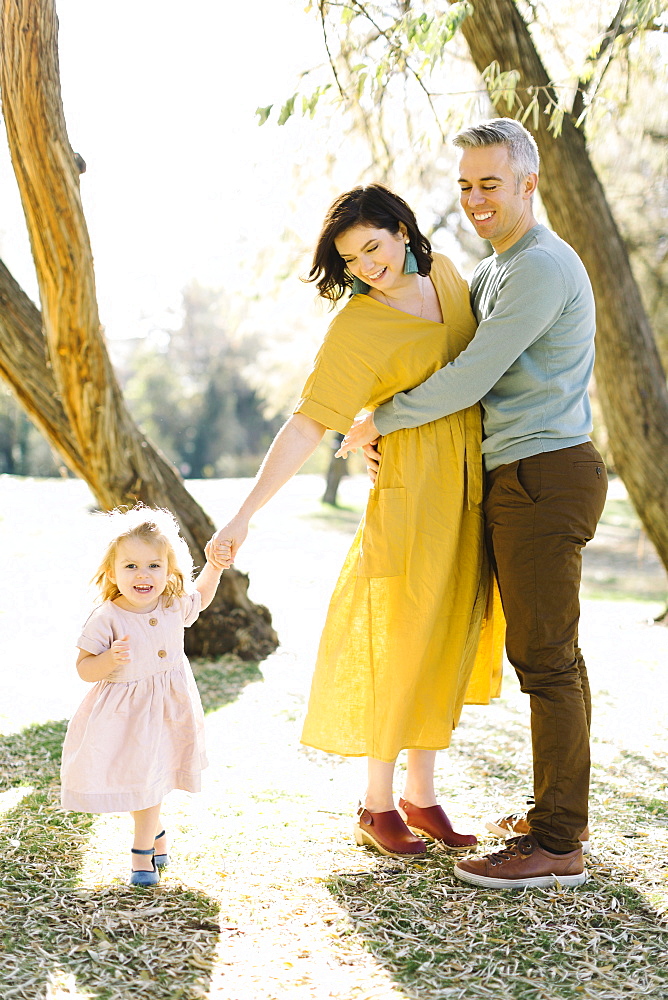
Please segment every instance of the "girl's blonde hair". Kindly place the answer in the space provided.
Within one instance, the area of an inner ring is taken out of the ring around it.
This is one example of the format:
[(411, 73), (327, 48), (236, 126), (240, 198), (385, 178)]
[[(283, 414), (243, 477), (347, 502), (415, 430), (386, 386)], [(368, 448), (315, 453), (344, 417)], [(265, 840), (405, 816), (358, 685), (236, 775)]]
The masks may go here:
[(113, 600), (121, 594), (111, 577), (119, 543), (127, 539), (137, 538), (164, 551), (167, 558), (167, 584), (162, 596), (166, 607), (170, 606), (174, 597), (181, 597), (186, 593), (185, 584), (192, 580), (193, 562), (187, 544), (180, 535), (177, 521), (168, 509), (152, 508), (139, 504), (131, 509), (120, 507), (102, 515), (106, 520), (106, 528), (111, 537), (99, 567), (91, 581), (98, 590), (102, 601)]

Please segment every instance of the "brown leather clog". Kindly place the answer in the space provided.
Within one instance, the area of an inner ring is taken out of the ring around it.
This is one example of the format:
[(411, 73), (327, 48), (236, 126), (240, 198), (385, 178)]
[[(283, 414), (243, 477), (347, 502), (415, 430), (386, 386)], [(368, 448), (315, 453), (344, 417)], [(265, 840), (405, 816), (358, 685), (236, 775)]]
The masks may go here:
[(413, 835), (406, 825), (396, 809), (382, 812), (372, 812), (360, 804), (354, 828), (355, 841), (359, 846), (368, 845), (373, 847), (382, 854), (390, 857), (414, 859), (424, 857), (426, 853), (426, 846), (423, 840)]
[(423, 808), (417, 806), (402, 798), (398, 801), (400, 808), (406, 815), (406, 823), (414, 834), (439, 842), (449, 851), (469, 851), (477, 845), (477, 838), (471, 834), (460, 834), (453, 830), (450, 820), (439, 805)]

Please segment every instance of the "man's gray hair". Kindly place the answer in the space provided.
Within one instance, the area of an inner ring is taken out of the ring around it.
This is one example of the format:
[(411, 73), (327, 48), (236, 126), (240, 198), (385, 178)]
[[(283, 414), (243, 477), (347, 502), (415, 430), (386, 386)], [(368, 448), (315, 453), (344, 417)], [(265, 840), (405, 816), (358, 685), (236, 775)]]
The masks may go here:
[(534, 138), (522, 124), (515, 119), (505, 118), (495, 118), (470, 127), (459, 132), (452, 141), (455, 146), (462, 149), (502, 145), (508, 149), (509, 162), (518, 183), (531, 173), (539, 173), (539, 152)]

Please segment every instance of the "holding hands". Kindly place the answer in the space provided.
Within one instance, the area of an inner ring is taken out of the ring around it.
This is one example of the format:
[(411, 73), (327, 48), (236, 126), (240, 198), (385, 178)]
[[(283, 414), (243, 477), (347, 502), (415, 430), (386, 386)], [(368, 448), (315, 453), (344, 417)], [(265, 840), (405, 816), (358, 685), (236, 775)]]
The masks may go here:
[(248, 520), (237, 514), (227, 525), (218, 530), (212, 537), (205, 548), (206, 557), (217, 568), (225, 569), (231, 566), (238, 551), (248, 534)]
[(207, 542), (204, 550), (207, 561), (216, 571), (221, 571), (230, 567), (232, 560), (231, 552), (229, 542), (218, 540), (218, 532)]

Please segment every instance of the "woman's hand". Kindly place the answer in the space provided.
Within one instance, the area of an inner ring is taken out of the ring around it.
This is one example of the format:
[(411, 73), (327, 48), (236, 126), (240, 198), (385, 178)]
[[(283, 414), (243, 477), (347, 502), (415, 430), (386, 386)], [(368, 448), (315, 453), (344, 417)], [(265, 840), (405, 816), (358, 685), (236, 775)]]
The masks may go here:
[(208, 560), (218, 568), (229, 568), (232, 564), (240, 547), (248, 535), (248, 520), (241, 515), (237, 515), (226, 525), (218, 530), (207, 544), (205, 554)]
[(373, 420), (373, 414), (369, 413), (366, 417), (356, 420), (353, 425), (345, 436), (339, 449), (336, 453), (336, 457), (346, 458), (351, 451), (354, 451), (376, 441), (380, 436), (379, 432), (376, 427)]

